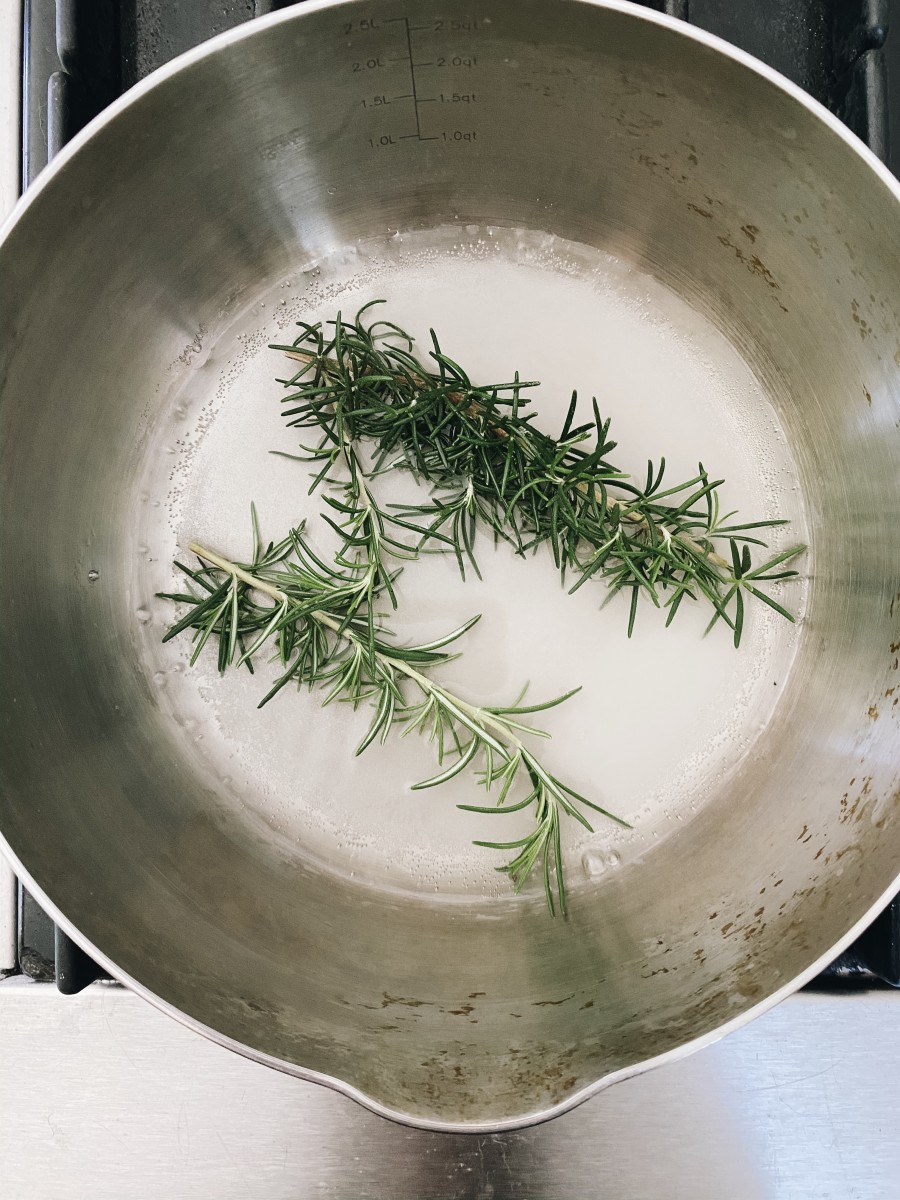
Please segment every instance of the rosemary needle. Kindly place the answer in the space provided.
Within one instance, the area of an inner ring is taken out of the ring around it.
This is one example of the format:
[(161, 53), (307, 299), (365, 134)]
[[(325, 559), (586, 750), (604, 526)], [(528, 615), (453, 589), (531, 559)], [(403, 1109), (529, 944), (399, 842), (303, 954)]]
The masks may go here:
[[(610, 591), (630, 593), (628, 633), (633, 631), (640, 595), (666, 610), (669, 625), (686, 597), (707, 602), (712, 609), (710, 627), (721, 619), (731, 628), (735, 647), (741, 642), (746, 599), (757, 599), (791, 622), (794, 616), (768, 593), (768, 586), (798, 575), (788, 564), (805, 548), (798, 545), (753, 561), (750, 547), (766, 548), (759, 532), (785, 523), (777, 519), (734, 523), (735, 512), (720, 512), (719, 490), (724, 480), (711, 478), (701, 463), (691, 479), (664, 487), (665, 459), (649, 463), (644, 484), (635, 483), (608, 460), (616, 445), (594, 399), (591, 422), (575, 425), (577, 397), (574, 392), (560, 434), (553, 439), (536, 428), (524, 394), (538, 385), (520, 379), (476, 386), (462, 367), (444, 353), (433, 331), (429, 366), (415, 355), (413, 339), (393, 322), (368, 320), (373, 303), (363, 307), (351, 323), (338, 316), (328, 326), (298, 322), (301, 332), (293, 344), (272, 346), (300, 364), (294, 374), (284, 380), (283, 413), (290, 426), (318, 430), (319, 442), (296, 456), (320, 465), (313, 487), (328, 479), (338, 457), (362, 475), (357, 446), (365, 442), (375, 450), (371, 478), (388, 469), (404, 469), (432, 486), (432, 494), (420, 504), (378, 509), (381, 527), (413, 530), (420, 546), (454, 553), (463, 576), (468, 568), (478, 571), (474, 534), (480, 524), (524, 554), (548, 543), (557, 569), (573, 593), (591, 579), (601, 579)], [(388, 554), (397, 549), (397, 538), (384, 542)]]
[[(505, 707), (475, 707), (430, 677), (429, 671), (455, 657), (447, 651), (478, 619), (470, 620), (452, 632), (421, 646), (399, 646), (388, 642), (388, 632), (372, 619), (373, 603), (392, 591), (391, 579), (378, 564), (377, 520), (363, 517), (367, 505), (358, 486), (351, 484), (344, 502), (344, 524), (334, 524), (344, 539), (344, 549), (332, 565), (313, 552), (300, 527), (279, 543), (263, 548), (254, 511), (254, 550), (251, 563), (238, 563), (194, 542), (189, 548), (201, 561), (197, 568), (176, 564), (190, 582), (186, 592), (164, 594), (165, 598), (189, 605), (187, 612), (167, 631), (166, 640), (193, 629), (195, 642), (192, 663), (211, 639), (217, 639), (219, 670), (251, 663), (255, 655), (272, 645), (283, 670), (260, 704), (265, 704), (288, 683), (325, 688), (324, 705), (340, 700), (356, 708), (365, 702), (373, 707), (373, 717), (356, 751), (360, 753), (377, 740), (384, 743), (393, 728), (403, 735), (424, 731), (436, 748), (439, 772), (413, 786), (418, 791), (446, 782), (472, 765), (482, 786), (496, 797), (493, 803), (459, 805), (463, 810), (484, 813), (533, 812), (534, 826), (525, 836), (505, 842), (476, 841), (476, 845), (513, 853), (502, 867), (518, 892), (535, 869), (540, 870), (549, 911), (565, 913), (567, 907), (561, 848), (562, 818), (571, 818), (590, 831), (589, 810), (624, 825), (628, 824), (570, 788), (544, 766), (525, 739), (546, 734), (528, 724), (527, 717), (569, 700), (574, 691), (542, 703), (524, 705), (521, 698)], [(352, 546), (361, 552), (349, 558)]]

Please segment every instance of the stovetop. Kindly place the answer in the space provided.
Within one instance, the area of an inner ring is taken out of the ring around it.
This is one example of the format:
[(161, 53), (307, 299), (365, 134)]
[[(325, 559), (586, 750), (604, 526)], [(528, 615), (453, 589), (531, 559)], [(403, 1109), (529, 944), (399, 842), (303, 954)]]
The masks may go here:
[[(60, 148), (111, 101), (157, 67), (212, 36), (271, 11), (290, 6), (283, 0), (114, 0), (25, 0), (22, 31), (22, 106), (21, 187), (27, 187)], [(731, 41), (785, 74), (833, 111), (900, 175), (900, 30), (888, 38), (889, 0), (647, 0), (645, 7), (668, 13)], [(61, 992), (74, 993), (106, 975), (51, 920), (21, 885), (16, 890), (16, 940), (14, 960), (5, 962), (0, 954), (0, 972), (55, 983)], [(812, 986), (900, 985), (900, 897)], [(8, 885), (0, 874), (0, 893)]]

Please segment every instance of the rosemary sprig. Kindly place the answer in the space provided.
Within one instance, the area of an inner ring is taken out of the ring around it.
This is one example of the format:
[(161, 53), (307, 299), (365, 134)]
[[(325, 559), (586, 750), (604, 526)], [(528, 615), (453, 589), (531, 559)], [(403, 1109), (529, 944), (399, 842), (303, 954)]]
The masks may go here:
[(426, 503), (379, 510), (383, 528), (392, 524), (418, 533), (420, 550), (431, 542), (454, 553), (463, 576), (468, 565), (478, 573), (474, 535), (479, 522), (522, 555), (548, 543), (558, 570), (572, 593), (592, 578), (601, 578), (611, 592), (630, 591), (628, 635), (633, 631), (640, 595), (667, 609), (666, 625), (672, 622), (685, 597), (704, 600), (713, 608), (710, 627), (721, 619), (732, 629), (735, 647), (742, 638), (746, 598), (756, 598), (790, 621), (794, 616), (770, 595), (766, 586), (798, 575), (788, 564), (806, 547), (797, 545), (753, 563), (750, 547), (766, 547), (758, 532), (786, 523), (776, 519), (734, 523), (735, 512), (721, 513), (718, 492), (724, 480), (711, 478), (701, 463), (695, 477), (664, 488), (665, 458), (649, 463), (642, 487), (608, 461), (616, 445), (594, 399), (593, 421), (575, 426), (576, 393), (557, 439), (537, 430), (522, 393), (538, 385), (515, 376), (510, 382), (476, 386), (461, 366), (444, 354), (432, 330), (431, 367), (418, 359), (410, 336), (391, 321), (366, 321), (374, 300), (347, 323), (338, 313), (327, 334), (323, 325), (299, 322), (300, 334), (292, 344), (271, 346), (300, 363), (296, 373), (284, 380), (283, 412), (290, 426), (318, 429), (320, 440), (300, 456), (326, 463), (312, 483), (318, 487), (339, 454), (362, 475), (355, 447), (366, 442), (375, 450), (370, 476), (399, 467), (434, 486)]
[(532, 809), (535, 827), (523, 837), (505, 842), (475, 841), (476, 845), (514, 853), (502, 867), (518, 892), (536, 867), (541, 870), (549, 912), (566, 912), (566, 894), (561, 851), (561, 822), (567, 816), (592, 831), (587, 809), (627, 827), (627, 823), (570, 788), (544, 766), (524, 738), (548, 736), (525, 719), (568, 700), (579, 688), (542, 703), (524, 705), (522, 694), (511, 706), (475, 707), (430, 677), (430, 671), (456, 657), (447, 651), (478, 619), (423, 645), (401, 646), (388, 642), (389, 633), (373, 618), (373, 604), (385, 595), (394, 601), (392, 580), (378, 556), (382, 544), (378, 517), (367, 506), (359, 479), (348, 485), (345, 500), (335, 503), (344, 520), (332, 523), (345, 544), (333, 565), (315, 553), (299, 527), (278, 543), (263, 548), (254, 511), (254, 550), (250, 563), (234, 562), (195, 542), (189, 548), (201, 561), (197, 568), (176, 564), (189, 581), (187, 591), (163, 594), (165, 598), (190, 607), (168, 631), (164, 641), (194, 630), (193, 664), (211, 638), (218, 641), (218, 670), (251, 663), (256, 655), (272, 645), (282, 670), (259, 706), (266, 704), (289, 683), (325, 689), (323, 706), (339, 700), (357, 708), (364, 703), (372, 704), (373, 717), (356, 751), (358, 755), (378, 739), (382, 744), (396, 727), (402, 736), (423, 731), (436, 748), (439, 772), (412, 786), (419, 791), (446, 782), (472, 765), (481, 785), (497, 796), (493, 804), (457, 806), (471, 812), (510, 813)]

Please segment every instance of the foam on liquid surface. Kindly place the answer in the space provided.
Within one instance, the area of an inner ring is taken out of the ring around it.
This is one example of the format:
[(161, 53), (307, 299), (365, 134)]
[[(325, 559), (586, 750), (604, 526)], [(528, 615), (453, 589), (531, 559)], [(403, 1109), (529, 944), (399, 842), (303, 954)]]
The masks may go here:
[[(609, 458), (642, 481), (648, 459), (665, 454), (670, 485), (696, 474), (698, 458), (723, 485), (721, 499), (747, 519), (778, 515), (793, 518), (790, 531), (772, 533), (775, 545), (805, 540), (795, 474), (777, 419), (744, 361), (711, 325), (658, 283), (612, 258), (541, 235), (448, 229), (352, 250), (278, 286), (245, 313), (193, 365), (177, 401), (184, 420), (163, 506), (169, 520), (157, 554), (163, 564), (194, 539), (237, 559), (250, 557), (250, 502), (256, 502), (264, 537), (278, 538), (305, 516), (314, 545), (330, 546), (316, 527), (322, 497), (308, 497), (308, 467), (270, 454), (270, 450), (296, 451), (301, 434), (285, 428), (278, 413), (286, 361), (264, 347), (271, 340), (292, 340), (294, 319), (326, 320), (376, 297), (387, 299), (386, 315), (413, 334), (424, 357), (433, 325), (443, 346), (479, 383), (521, 377), (543, 381), (531, 398), (541, 429), (557, 433), (574, 387), (586, 421), (594, 394), (619, 446)], [(760, 605), (750, 605), (742, 648), (736, 652), (724, 626), (703, 637), (708, 607), (685, 602), (672, 627), (642, 599), (634, 638), (626, 639), (627, 595), (601, 607), (607, 592), (599, 582), (567, 596), (547, 551), (524, 561), (482, 536), (478, 551), (484, 580), (460, 580), (453, 559), (427, 558), (406, 567), (399, 585), (400, 609), (391, 622), (401, 640), (435, 636), (479, 612), (483, 619), (460, 644), (463, 656), (442, 671), (442, 679), (472, 702), (511, 702), (527, 680), (533, 700), (581, 685), (581, 694), (536, 720), (553, 738), (535, 745), (548, 767), (581, 792), (635, 824), (630, 834), (597, 817), (594, 836), (569, 823), (564, 844), (572, 883), (640, 855), (696, 807), (752, 746), (780, 693), (792, 658), (797, 631)], [(262, 711), (255, 707), (275, 669), (217, 675), (211, 647), (194, 669), (185, 669), (188, 641), (160, 647), (157, 637), (172, 616), (171, 606), (148, 603), (147, 647), (172, 714), (218, 778), (223, 801), (268, 824), (289, 851), (387, 887), (472, 896), (508, 888), (493, 868), (503, 856), (471, 846), (471, 838), (513, 839), (531, 827), (528, 814), (489, 818), (456, 810), (456, 802), (484, 803), (471, 772), (433, 790), (413, 792), (408, 785), (435, 772), (433, 751), (422, 738), (392, 738), (353, 758), (370, 716), (335, 704), (323, 711), (316, 694), (286, 690)], [(381, 495), (417, 497), (416, 484), (392, 477), (378, 484)], [(796, 584), (785, 601), (796, 611), (803, 594)]]

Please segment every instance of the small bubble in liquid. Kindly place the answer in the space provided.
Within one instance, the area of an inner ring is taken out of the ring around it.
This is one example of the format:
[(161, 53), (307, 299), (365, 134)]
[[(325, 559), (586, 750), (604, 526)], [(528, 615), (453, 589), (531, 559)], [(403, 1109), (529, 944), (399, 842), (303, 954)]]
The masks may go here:
[(151, 613), (145, 608), (138, 608), (135, 613), (135, 615), (140, 623), (145, 624), (151, 620)]
[(87, 578), (89, 582), (96, 582), (100, 577), (100, 573), (95, 569), (90, 569), (87, 574)]
[(153, 678), (154, 682), (159, 686), (165, 686), (166, 682), (166, 676), (164, 672), (159, 671), (154, 673)]
[(608, 865), (606, 856), (602, 852), (592, 849), (588, 849), (583, 853), (581, 862), (584, 873), (588, 878), (595, 877), (604, 873)]
[(606, 862), (609, 867), (615, 867), (619, 865), (621, 861), (621, 857), (617, 851), (610, 851), (606, 858)]

